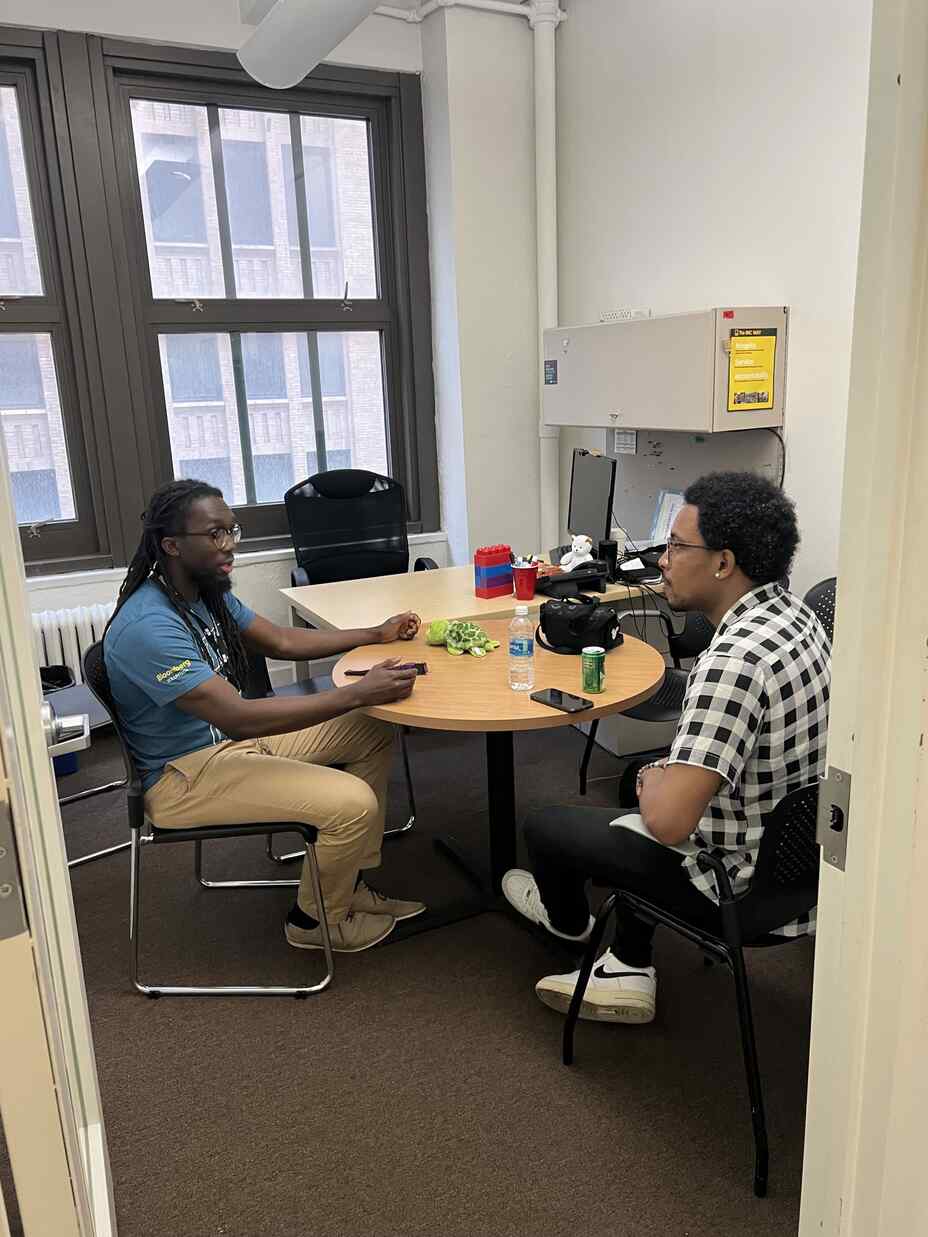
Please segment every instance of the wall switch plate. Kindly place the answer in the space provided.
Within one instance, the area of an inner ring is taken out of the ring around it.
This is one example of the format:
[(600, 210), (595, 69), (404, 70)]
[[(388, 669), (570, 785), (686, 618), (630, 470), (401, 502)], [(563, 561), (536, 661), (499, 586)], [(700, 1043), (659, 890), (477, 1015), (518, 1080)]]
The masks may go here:
[(623, 454), (632, 455), (637, 455), (637, 430), (631, 429), (617, 429), (613, 431), (614, 438), (613, 443), (613, 453), (617, 455)]

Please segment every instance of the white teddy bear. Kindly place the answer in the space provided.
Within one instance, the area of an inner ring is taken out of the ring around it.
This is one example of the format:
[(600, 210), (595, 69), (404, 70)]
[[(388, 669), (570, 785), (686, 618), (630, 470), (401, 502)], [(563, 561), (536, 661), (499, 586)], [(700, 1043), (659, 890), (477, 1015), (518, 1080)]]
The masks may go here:
[(592, 539), (586, 535), (577, 535), (572, 538), (571, 549), (561, 557), (560, 566), (566, 571), (570, 571), (582, 564), (592, 560), (593, 556), (592, 549)]

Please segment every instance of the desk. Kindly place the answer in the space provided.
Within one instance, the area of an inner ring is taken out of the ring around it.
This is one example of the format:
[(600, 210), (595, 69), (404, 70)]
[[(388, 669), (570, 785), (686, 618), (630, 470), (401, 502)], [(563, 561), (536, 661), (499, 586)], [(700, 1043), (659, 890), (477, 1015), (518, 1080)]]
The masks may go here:
[[(437, 619), (484, 621), (511, 617), (517, 604), (527, 604), (531, 615), (535, 615), (546, 598), (539, 594), (529, 603), (519, 603), (512, 594), (486, 600), (475, 596), (473, 565), (284, 589), (280, 590), (290, 605), (292, 615), (316, 629), (340, 630), (376, 626), (392, 615), (409, 610), (416, 612), (424, 623)], [(643, 591), (633, 585), (608, 585), (605, 594), (591, 593), (602, 600), (620, 603), (639, 602)]]
[[(664, 678), (665, 665), (662, 656), (653, 647), (627, 636), (623, 645), (606, 655), (606, 691), (594, 697), (594, 707), (579, 714), (568, 714), (531, 701), (529, 692), (511, 690), (508, 683), (507, 618), (483, 621), (484, 628), (502, 646), (482, 658), (450, 656), (444, 648), (427, 645), (422, 632), (414, 641), (395, 646), (363, 646), (341, 656), (332, 673), (336, 687), (352, 682), (345, 670), (368, 667), (395, 653), (407, 661), (428, 661), (429, 673), (418, 678), (412, 695), (406, 700), (365, 710), (369, 715), (400, 726), (451, 731), (476, 731), (486, 733), (489, 818), (490, 892), (499, 894), (503, 873), (516, 863), (516, 819), (513, 732), (567, 726), (579, 720), (590, 721), (631, 707), (651, 697)], [(580, 657), (562, 656), (535, 647), (535, 690), (556, 686), (580, 696)], [(442, 844), (473, 876), (473, 865), (463, 857), (454, 841), (442, 840)]]

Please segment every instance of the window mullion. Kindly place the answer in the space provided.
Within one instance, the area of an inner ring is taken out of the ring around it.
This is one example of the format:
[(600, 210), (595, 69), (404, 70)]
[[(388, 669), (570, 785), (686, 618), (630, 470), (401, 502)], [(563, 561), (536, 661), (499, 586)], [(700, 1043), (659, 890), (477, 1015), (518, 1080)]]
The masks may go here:
[(350, 329), (383, 330), (395, 325), (395, 311), (388, 302), (381, 300), (352, 301), (350, 313), (343, 309), (344, 301), (314, 298), (304, 300), (272, 299), (259, 300), (240, 298), (224, 300), (198, 299), (191, 297), (175, 300), (161, 299), (150, 301), (145, 308), (145, 322), (161, 330), (176, 327), (182, 329), (206, 329), (207, 322), (217, 329), (246, 329), (253, 327), (291, 331), (310, 328), (337, 330)]
[(308, 299), (313, 298), (314, 292), (305, 174), (303, 154), (301, 119), (296, 113), (289, 116), (291, 137), (291, 154), (294, 177), (294, 192), (296, 207), (299, 243), (301, 258), (304, 297)]
[(232, 298), (236, 296), (234, 263), (232, 247), (228, 200), (226, 186), (219, 115), (219, 108), (210, 104), (207, 108), (207, 115), (210, 138), (211, 157), (216, 201), (226, 297)]
[(317, 472), (325, 472), (327, 464), (324, 414), (318, 339), (318, 333), (310, 330), (307, 334), (307, 342), (311, 387), (317, 458)]
[(47, 329), (49, 325), (57, 324), (63, 318), (63, 310), (57, 305), (44, 299), (32, 298), (21, 298), (14, 295), (0, 295), (0, 326), (5, 329), (12, 328), (24, 330), (34, 327), (38, 329)]
[(230, 338), (240, 442), (246, 493), (246, 504), (251, 506), (256, 504), (256, 492), (253, 453), (241, 338), (241, 333), (232, 332)]

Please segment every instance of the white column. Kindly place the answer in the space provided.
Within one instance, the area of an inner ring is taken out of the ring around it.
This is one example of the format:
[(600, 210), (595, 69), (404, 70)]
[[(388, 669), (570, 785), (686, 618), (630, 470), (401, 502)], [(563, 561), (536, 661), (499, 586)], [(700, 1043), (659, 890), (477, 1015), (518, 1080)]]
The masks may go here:
[(537, 378), (539, 397), (539, 496), (541, 550), (545, 551), (558, 544), (560, 519), (558, 430), (544, 425), (541, 411), (543, 390), (543, 330), (558, 324), (557, 173), (556, 148), (557, 133), (556, 84), (556, 32), (560, 19), (558, 0), (535, 0), (531, 25), (534, 32), (534, 77), (538, 309), (538, 355)]
[(443, 524), (448, 533), (453, 563), (468, 562), (476, 545), (506, 541), (522, 553), (539, 547), (538, 412), (538, 307), (536, 283), (534, 117), (532, 97), (532, 44), (527, 21), (457, 5), (436, 12), (422, 23), (423, 95), (426, 136), (438, 439)]

